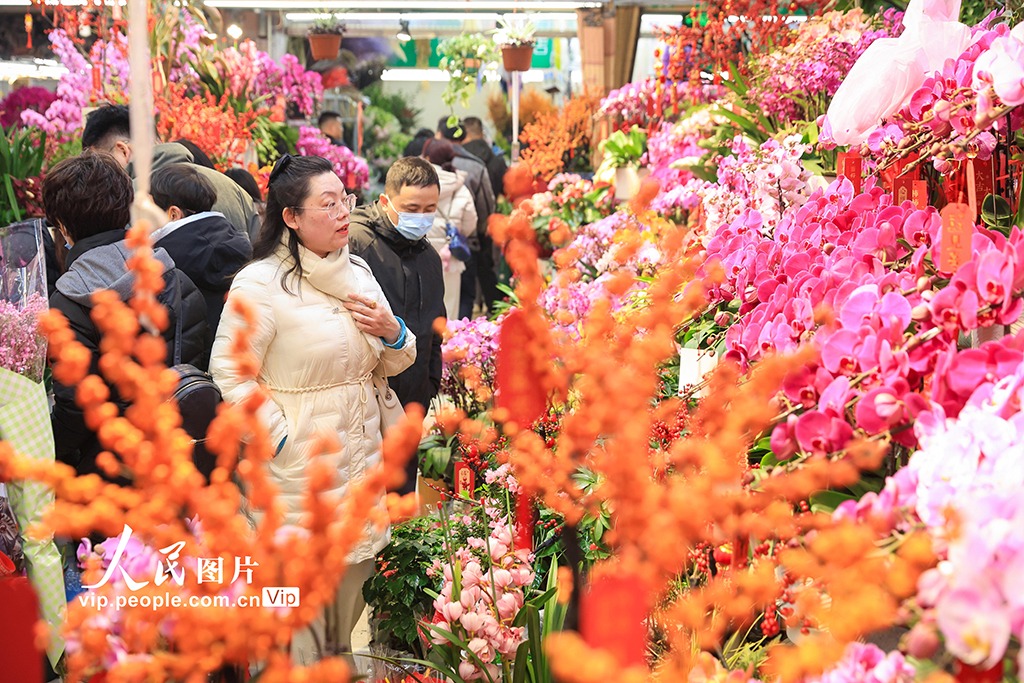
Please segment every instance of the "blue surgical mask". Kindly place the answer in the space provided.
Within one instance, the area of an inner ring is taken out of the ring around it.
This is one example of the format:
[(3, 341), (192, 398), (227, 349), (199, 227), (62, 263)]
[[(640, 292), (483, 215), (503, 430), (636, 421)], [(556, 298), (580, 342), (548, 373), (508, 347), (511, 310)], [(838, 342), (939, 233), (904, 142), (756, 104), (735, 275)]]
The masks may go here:
[[(418, 240), (424, 237), (432, 227), (434, 222), (435, 212), (423, 213), (412, 213), (398, 212), (399, 220), (395, 226), (397, 231), (404, 237), (412, 241)], [(389, 202), (393, 209), (394, 205), (388, 196)]]

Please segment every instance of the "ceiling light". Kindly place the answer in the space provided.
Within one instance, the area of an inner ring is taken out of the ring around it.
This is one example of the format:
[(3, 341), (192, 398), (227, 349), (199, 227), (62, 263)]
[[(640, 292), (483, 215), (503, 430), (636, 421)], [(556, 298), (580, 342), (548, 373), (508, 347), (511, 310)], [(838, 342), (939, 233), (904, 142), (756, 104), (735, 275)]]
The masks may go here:
[(397, 39), (402, 42), (406, 42), (412, 39), (409, 29), (409, 21), (404, 19), (400, 21), (400, 27), (399, 31), (396, 35)]
[[(315, 0), (233, 0), (208, 0), (205, 5), (218, 8), (265, 9), (309, 9), (333, 10), (337, 9), (372, 10), (399, 10), (403, 11), (416, 10), (466, 10), (468, 3), (464, 0)], [(473, 0), (471, 9), (491, 11), (499, 10), (522, 11), (531, 10), (544, 13), (555, 11), (565, 12), (583, 8), (598, 8), (603, 6), (602, 2), (583, 0)], [(466, 19), (473, 18), (472, 12), (466, 12)]]
[(243, 34), (243, 30), (236, 24), (232, 24), (226, 29), (226, 33), (236, 42)]
[(421, 82), (425, 81), (438, 82), (446, 82), (450, 80), (450, 76), (446, 71), (439, 69), (409, 68), (396, 68), (392, 69), (385, 69), (381, 76), (381, 81), (402, 82)]

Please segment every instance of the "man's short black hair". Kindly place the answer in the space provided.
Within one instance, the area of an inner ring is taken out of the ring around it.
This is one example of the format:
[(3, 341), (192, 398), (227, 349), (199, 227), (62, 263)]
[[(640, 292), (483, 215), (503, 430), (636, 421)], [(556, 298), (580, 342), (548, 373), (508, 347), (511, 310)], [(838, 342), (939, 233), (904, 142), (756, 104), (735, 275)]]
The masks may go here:
[(483, 123), (481, 119), (477, 117), (467, 117), (461, 120), (461, 125), (464, 127), (467, 134), (471, 134), (479, 136), (483, 136)]
[(110, 151), (118, 140), (130, 138), (130, 125), (129, 106), (123, 105), (105, 104), (92, 111), (86, 119), (82, 137), (82, 143), (83, 149), (96, 149), (100, 151)]
[(447, 124), (448, 117), (443, 117), (439, 119), (438, 128), (438, 132), (441, 133), (442, 137), (454, 142), (461, 142), (465, 136), (465, 130), (462, 126), (461, 123), (454, 127), (449, 127)]
[(330, 111), (328, 112), (323, 112), (319, 117), (318, 122), (318, 126), (321, 127), (327, 122), (334, 119), (341, 120), (341, 115), (336, 112)]
[(230, 168), (224, 171), (224, 174), (230, 178), (238, 185), (255, 201), (261, 202), (264, 201), (260, 188), (256, 180), (250, 172), (241, 168)]
[(109, 154), (87, 149), (81, 155), (64, 159), (49, 170), (43, 181), (42, 198), (47, 218), (51, 224), (64, 228), (71, 239), (76, 242), (88, 237), (108, 231), (126, 228), (130, 221), (130, 211), (134, 196), (132, 181), (120, 164)]
[(387, 174), (385, 184), (385, 190), (389, 197), (397, 197), (405, 186), (421, 187), (436, 186), (440, 192), (440, 183), (436, 172), (430, 162), (420, 157), (404, 157), (397, 160), (390, 168)]
[(217, 193), (212, 183), (203, 176), (194, 165), (185, 163), (174, 163), (162, 167), (151, 174), (151, 192), (154, 202), (162, 209), (166, 211), (172, 206), (177, 206), (186, 216), (211, 210), (217, 198)]
[(182, 138), (174, 141), (174, 142), (183, 146), (193, 155), (193, 163), (215, 170), (217, 169), (214, 164), (207, 154), (197, 145), (190, 140)]

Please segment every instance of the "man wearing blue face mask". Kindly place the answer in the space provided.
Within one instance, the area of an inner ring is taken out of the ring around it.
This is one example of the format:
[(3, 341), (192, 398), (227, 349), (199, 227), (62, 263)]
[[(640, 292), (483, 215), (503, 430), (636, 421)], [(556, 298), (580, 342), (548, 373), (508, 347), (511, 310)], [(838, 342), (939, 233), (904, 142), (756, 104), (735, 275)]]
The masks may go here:
[[(394, 315), (402, 319), (417, 338), (417, 357), (413, 365), (388, 381), (403, 404), (420, 403), (426, 409), (439, 390), (441, 379), (441, 336), (433, 331), (434, 320), (445, 317), (443, 271), (440, 256), (425, 238), (432, 226), (440, 192), (440, 184), (436, 172), (428, 161), (419, 157), (405, 157), (396, 161), (388, 171), (384, 192), (375, 203), (358, 207), (351, 212), (349, 228), (349, 250), (367, 262), (390, 304)], [(417, 463), (413, 457), (408, 468), (409, 478), (402, 493), (414, 491)]]

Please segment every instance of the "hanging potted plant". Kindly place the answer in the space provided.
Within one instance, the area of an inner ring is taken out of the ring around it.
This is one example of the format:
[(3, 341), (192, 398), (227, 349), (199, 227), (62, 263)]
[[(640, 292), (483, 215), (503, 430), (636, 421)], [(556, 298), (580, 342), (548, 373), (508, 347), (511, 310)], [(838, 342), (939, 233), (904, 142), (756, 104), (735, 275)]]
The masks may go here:
[(499, 22), (499, 26), (494, 32), (494, 41), (501, 49), (503, 65), (506, 71), (513, 72), (530, 70), (535, 39), (534, 35), (536, 27), (532, 21), (524, 15), (506, 14)]
[(479, 70), (485, 64), (497, 59), (491, 40), (479, 33), (463, 34), (445, 39), (436, 48), (441, 56), (439, 67), (450, 75), (448, 84), (442, 96), (443, 102), (452, 108), (457, 102), (466, 108), (473, 89), (477, 87), (480, 77)]
[(342, 37), (346, 27), (344, 23), (337, 19), (333, 13), (325, 17), (319, 17), (315, 19), (307, 37), (309, 41), (311, 54), (314, 60), (318, 61), (325, 60), (333, 60), (338, 57)]

